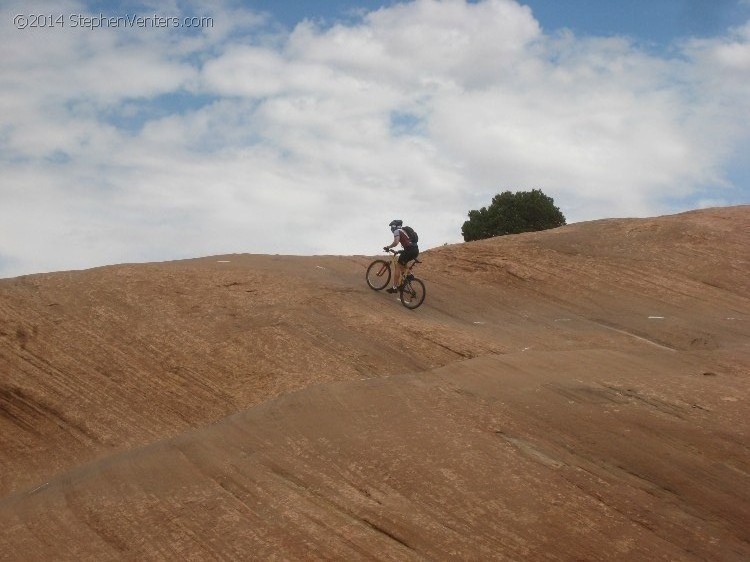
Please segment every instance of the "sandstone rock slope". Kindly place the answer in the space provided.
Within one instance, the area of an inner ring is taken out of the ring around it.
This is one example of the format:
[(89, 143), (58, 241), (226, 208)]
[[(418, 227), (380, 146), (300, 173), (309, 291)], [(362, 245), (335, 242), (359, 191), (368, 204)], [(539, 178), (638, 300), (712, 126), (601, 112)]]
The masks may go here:
[(416, 271), (428, 286), (427, 302), (414, 312), (364, 284), (364, 270), (372, 257), (228, 255), (157, 264), (132, 264), (0, 280), (0, 560), (238, 559), (421, 560), (748, 560), (750, 550), (750, 206), (738, 206), (649, 219), (612, 219), (428, 250)]

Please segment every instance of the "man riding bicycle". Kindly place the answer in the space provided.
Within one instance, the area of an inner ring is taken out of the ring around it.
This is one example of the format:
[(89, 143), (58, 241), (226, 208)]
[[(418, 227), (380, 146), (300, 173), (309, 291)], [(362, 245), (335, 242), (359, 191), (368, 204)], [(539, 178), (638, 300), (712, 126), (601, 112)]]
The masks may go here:
[(393, 286), (386, 291), (392, 293), (398, 292), (398, 287), (401, 283), (403, 275), (406, 269), (406, 265), (408, 261), (416, 259), (419, 253), (419, 249), (417, 243), (412, 242), (409, 236), (403, 229), (403, 220), (392, 220), (389, 226), (394, 236), (392, 243), (384, 247), (384, 251), (388, 251), (400, 243), (403, 249), (400, 254), (397, 263), (395, 275), (393, 277)]

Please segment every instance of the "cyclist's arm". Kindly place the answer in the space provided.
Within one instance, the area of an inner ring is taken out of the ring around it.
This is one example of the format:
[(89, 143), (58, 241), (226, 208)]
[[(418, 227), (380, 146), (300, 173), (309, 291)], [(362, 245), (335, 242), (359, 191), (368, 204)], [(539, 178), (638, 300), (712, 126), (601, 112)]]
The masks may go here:
[(394, 247), (398, 245), (399, 243), (399, 237), (397, 233), (394, 237), (393, 242), (389, 245), (384, 247), (385, 249), (389, 249)]

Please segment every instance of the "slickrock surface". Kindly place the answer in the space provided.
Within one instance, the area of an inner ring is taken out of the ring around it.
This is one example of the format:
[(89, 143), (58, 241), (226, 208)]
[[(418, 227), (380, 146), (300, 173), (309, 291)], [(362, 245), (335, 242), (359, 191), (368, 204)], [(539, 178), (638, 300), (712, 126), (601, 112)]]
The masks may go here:
[(738, 206), (649, 219), (612, 219), (428, 250), (415, 270), (428, 288), (424, 306), (409, 312), (392, 295), (368, 289), (363, 274), (372, 257), (229, 255), (166, 263), (126, 265), (0, 280), (0, 560), (300, 559), (362, 560), (749, 560), (750, 544), (750, 206)]

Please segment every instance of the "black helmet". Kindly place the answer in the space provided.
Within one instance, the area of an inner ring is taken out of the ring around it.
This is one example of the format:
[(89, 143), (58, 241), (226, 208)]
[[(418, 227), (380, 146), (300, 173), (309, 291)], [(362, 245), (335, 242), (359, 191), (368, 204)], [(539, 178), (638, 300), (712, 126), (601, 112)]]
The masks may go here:
[(398, 219), (395, 219), (389, 223), (389, 226), (392, 232), (393, 232), (399, 228), (403, 225), (403, 221)]

